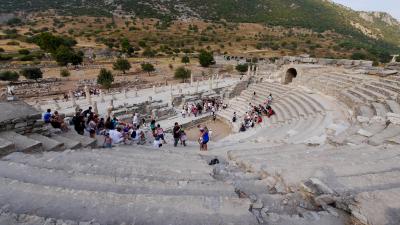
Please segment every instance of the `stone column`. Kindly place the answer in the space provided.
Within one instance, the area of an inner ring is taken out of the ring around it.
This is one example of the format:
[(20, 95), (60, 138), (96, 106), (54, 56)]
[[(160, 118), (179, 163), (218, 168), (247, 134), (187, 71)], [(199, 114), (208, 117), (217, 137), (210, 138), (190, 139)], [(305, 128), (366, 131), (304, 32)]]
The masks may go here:
[(214, 75), (212, 75), (211, 80), (211, 89), (215, 88), (214, 87)]
[(104, 95), (103, 91), (101, 89), (100, 92), (100, 100), (103, 104), (105, 102)]
[(53, 100), (55, 101), (55, 106), (56, 110), (62, 109), (61, 108), (59, 104), (58, 104), (57, 100)]
[(90, 106), (91, 104), (92, 106), (92, 101), (90, 91), (88, 87), (86, 85), (84, 88), (86, 94), (86, 98)]
[(156, 87), (157, 86), (153, 85), (153, 93), (156, 94)]
[(212, 90), (212, 81), (210, 77), (208, 80), (209, 90)]
[(255, 76), (258, 76), (258, 73), (259, 67), (257, 66), (256, 65)]
[(194, 83), (193, 78), (193, 73), (191, 73), (190, 84), (191, 88), (193, 85), (193, 81)]
[(124, 87), (123, 92), (124, 98), (127, 99), (128, 98), (127, 93), (126, 87), (125, 89)]
[(199, 80), (196, 81), (196, 86), (195, 93), (199, 93)]
[(70, 89), (69, 94), (70, 97), (72, 102), (72, 106), (75, 107), (76, 105), (75, 97), (72, 91)]
[(114, 107), (113, 103), (113, 99), (111, 99), (109, 106), (107, 108), (107, 116), (110, 117), (113, 109)]
[(93, 110), (95, 114), (99, 114), (98, 111), (97, 101), (93, 101)]
[(138, 97), (138, 90), (136, 86), (135, 89), (135, 97)]

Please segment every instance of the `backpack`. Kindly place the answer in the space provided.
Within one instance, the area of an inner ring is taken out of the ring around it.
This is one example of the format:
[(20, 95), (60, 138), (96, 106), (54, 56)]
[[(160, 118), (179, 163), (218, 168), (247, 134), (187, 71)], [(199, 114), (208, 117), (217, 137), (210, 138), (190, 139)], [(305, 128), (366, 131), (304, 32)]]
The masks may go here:
[(131, 135), (131, 138), (135, 139), (137, 135), (136, 132), (137, 131), (133, 131)]
[(210, 165), (212, 165), (219, 164), (219, 160), (216, 158), (214, 159), (212, 159), (209, 164)]

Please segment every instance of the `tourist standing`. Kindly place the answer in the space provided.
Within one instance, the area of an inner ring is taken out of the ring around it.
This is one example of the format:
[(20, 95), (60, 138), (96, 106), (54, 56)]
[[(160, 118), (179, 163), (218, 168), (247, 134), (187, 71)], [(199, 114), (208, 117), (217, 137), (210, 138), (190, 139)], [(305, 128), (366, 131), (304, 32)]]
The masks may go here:
[(177, 147), (177, 145), (180, 139), (181, 135), (181, 128), (177, 122), (176, 121), (173, 129), (174, 145), (174, 147)]
[(158, 139), (163, 141), (163, 144), (167, 144), (166, 143), (164, 136), (164, 132), (163, 128), (161, 128), (160, 124), (157, 125), (156, 134)]

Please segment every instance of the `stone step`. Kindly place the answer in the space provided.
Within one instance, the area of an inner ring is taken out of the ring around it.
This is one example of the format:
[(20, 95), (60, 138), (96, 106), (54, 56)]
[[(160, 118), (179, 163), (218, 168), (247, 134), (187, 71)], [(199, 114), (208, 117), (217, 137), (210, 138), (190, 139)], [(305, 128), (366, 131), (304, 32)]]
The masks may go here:
[(62, 156), (46, 159), (37, 158), (29, 155), (23, 155), (14, 153), (2, 158), (5, 160), (18, 163), (26, 164), (33, 167), (44, 168), (52, 168), (56, 170), (74, 171), (82, 173), (120, 177), (135, 177), (152, 180), (186, 180), (190, 179), (197, 180), (210, 180), (214, 179), (210, 175), (212, 171), (211, 167), (204, 166), (203, 170), (196, 169), (196, 170), (185, 168), (168, 167), (168, 164), (156, 167), (152, 165), (134, 164), (128, 164), (125, 162), (111, 161), (105, 162), (105, 160), (97, 161), (89, 161), (85, 162), (84, 158), (76, 162), (67, 159)]
[(380, 103), (375, 102), (371, 103), (374, 109), (375, 113), (375, 115), (383, 118), (386, 118), (386, 113), (387, 115), (388, 111), (385, 105), (381, 103)]
[(368, 118), (372, 118), (375, 114), (375, 112), (370, 106), (362, 105), (358, 107), (357, 112), (358, 116), (366, 117)]
[(292, 95), (290, 95), (286, 98), (285, 99), (291, 107), (295, 110), (298, 115), (298, 116), (302, 116), (303, 117), (307, 115), (306, 110), (305, 112), (304, 106), (297, 104), (298, 103), (294, 100)]
[(334, 181), (336, 182), (326, 183), (331, 189), (338, 193), (351, 193), (353, 194), (368, 191), (396, 188), (400, 188), (400, 182), (398, 178), (400, 177), (400, 171), (396, 170), (392, 171), (388, 171), (380, 172), (379, 171), (371, 173), (352, 175), (354, 176), (340, 176)]
[(196, 195), (219, 196), (228, 196), (233, 197), (237, 196), (234, 191), (233, 187), (222, 182), (210, 181), (183, 180), (179, 181), (148, 181), (141, 179), (128, 177), (124, 178), (111, 176), (91, 175), (82, 173), (59, 170), (55, 170), (47, 168), (40, 168), (29, 166), (24, 164), (2, 161), (0, 161), (0, 177), (14, 179), (22, 182), (50, 186), (68, 188), (78, 190), (110, 192), (122, 194), (152, 194), (175, 195)]
[(292, 97), (293, 101), (302, 107), (302, 108), (305, 112), (307, 117), (308, 116), (312, 116), (316, 113), (312, 109), (308, 104), (308, 102), (307, 102), (300, 96), (296, 94), (293, 94)]
[[(346, 159), (344, 155), (340, 159), (336, 157), (328, 161), (326, 157), (322, 157), (317, 159), (293, 162), (289, 164), (286, 158), (286, 163), (280, 162), (265, 162), (262, 164), (255, 164), (254, 159), (251, 165), (253, 171), (257, 171), (262, 174), (268, 174), (280, 177), (289, 186), (296, 186), (301, 182), (313, 177), (319, 177), (321, 180), (333, 182), (340, 176), (355, 176), (370, 173), (374, 173), (383, 172), (391, 170), (399, 170), (400, 166), (396, 163), (400, 158), (395, 154), (389, 155), (391, 156), (375, 158), (374, 155), (366, 155), (355, 161), (356, 155), (350, 156)], [(242, 162), (243, 165), (249, 166), (249, 160)]]
[(387, 99), (388, 97), (378, 92), (373, 91), (375, 90), (370, 89), (360, 86), (356, 86), (355, 89), (365, 94), (366, 95), (367, 95), (376, 100), (380, 100)]
[(77, 134), (74, 130), (64, 133), (61, 133), (60, 136), (76, 141), (79, 141), (83, 147), (96, 147), (96, 143), (97, 143), (96, 139), (93, 139), (89, 137)]
[(63, 143), (65, 148), (68, 149), (78, 149), (82, 147), (82, 146), (81, 142), (70, 139), (59, 135), (53, 135), (51, 138), (59, 142)]
[(400, 210), (400, 188), (392, 188), (394, 189), (379, 190), (363, 192), (358, 194), (354, 197), (354, 203), (349, 206), (351, 211), (352, 215), (365, 224), (377, 225), (386, 224), (398, 224), (400, 220), (400, 214), (398, 213)]
[(381, 145), (383, 143), (388, 139), (395, 137), (400, 135), (400, 126), (398, 125), (393, 124), (389, 124), (389, 126), (381, 132), (380, 132), (368, 139), (368, 143), (375, 146)]
[(42, 145), (43, 144), (38, 141), (34, 140), (22, 135), (16, 133), (12, 131), (5, 131), (0, 133), (0, 138), (7, 140), (9, 142), (13, 143), (15, 147), (15, 151), (20, 152), (31, 152), (42, 151)]
[(372, 82), (369, 84), (364, 84), (364, 87), (374, 91), (374, 92), (379, 93), (387, 97), (388, 98), (396, 98), (398, 95), (398, 93), (389, 88), (384, 84), (379, 82)]
[(41, 142), (43, 146), (43, 150), (45, 151), (49, 151), (64, 150), (64, 143), (58, 141), (47, 137), (39, 134), (29, 134), (31, 135), (26, 135), (30, 138), (37, 141)]
[(358, 89), (354, 88), (349, 89), (347, 91), (351, 94), (360, 99), (364, 102), (366, 103), (368, 102), (372, 102), (376, 100), (373, 96), (372, 98), (371, 96), (366, 94)]
[(39, 216), (46, 216), (51, 215), (58, 218), (79, 221), (85, 221), (94, 219), (101, 224), (141, 223), (152, 224), (215, 224), (257, 224), (255, 217), (248, 211), (250, 202), (244, 199), (221, 197), (193, 196), (170, 196), (137, 194), (133, 195), (127, 194), (118, 194), (107, 192), (94, 192), (55, 187), (26, 183), (4, 178), (0, 178), (0, 202), (10, 205), (10, 210), (28, 214), (34, 212)]
[(0, 157), (8, 154), (14, 151), (15, 150), (15, 146), (14, 143), (10, 142), (10, 141), (0, 138)]
[(400, 114), (400, 104), (395, 101), (391, 100), (386, 100), (386, 104), (387, 104), (389, 108), (392, 113)]
[[(90, 220), (85, 222), (80, 222), (69, 220), (65, 220), (65, 221), (58, 219), (54, 218), (50, 218), (40, 217), (35, 215), (29, 214), (18, 214), (10, 212), (1, 212), (1, 209), (0, 212), (0, 224), (9, 225), (38, 225), (59, 224), (71, 224), (75, 225), (82, 224), (91, 224)], [(99, 225), (96, 223), (91, 223), (94, 225)]]

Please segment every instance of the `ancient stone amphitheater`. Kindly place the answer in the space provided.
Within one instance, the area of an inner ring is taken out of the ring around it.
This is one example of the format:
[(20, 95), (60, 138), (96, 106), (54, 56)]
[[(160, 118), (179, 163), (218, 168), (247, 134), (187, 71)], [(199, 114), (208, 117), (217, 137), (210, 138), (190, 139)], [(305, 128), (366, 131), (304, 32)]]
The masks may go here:
[[(247, 111), (249, 103), (262, 103), (271, 92), (275, 98), (272, 106), (277, 114), (259, 126), (244, 133), (235, 133), (219, 141), (212, 142), (209, 152), (200, 154), (194, 142), (188, 148), (174, 148), (167, 144), (159, 151), (147, 146), (142, 147), (123, 145), (107, 150), (96, 148), (96, 140), (70, 133), (47, 136), (41, 128), (40, 115), (27, 106), (3, 103), (0, 139), (0, 151), (3, 156), (0, 161), (0, 224), (40, 225), (45, 224), (183, 224), (225, 224), (334, 225), (357, 224), (380, 225), (400, 225), (400, 219), (400, 79), (395, 76), (382, 77), (365, 75), (354, 69), (309, 65), (287, 65), (265, 76), (255, 77), (253, 83), (239, 95), (230, 100), (228, 109), (218, 114), (229, 123), (234, 111), (240, 117)], [(220, 160), (219, 164), (210, 167), (207, 162), (216, 157)], [(230, 124), (236, 132), (238, 123)]]

